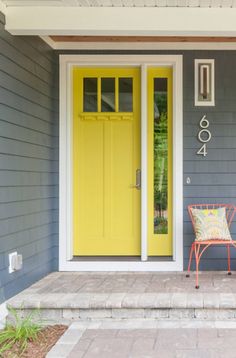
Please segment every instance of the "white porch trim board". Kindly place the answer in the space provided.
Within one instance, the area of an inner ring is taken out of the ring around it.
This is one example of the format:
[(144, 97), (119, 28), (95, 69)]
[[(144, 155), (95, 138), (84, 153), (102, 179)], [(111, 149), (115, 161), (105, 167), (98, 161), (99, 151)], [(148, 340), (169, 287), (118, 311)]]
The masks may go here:
[[(182, 147), (183, 141), (183, 113), (182, 104), (183, 100), (182, 69), (182, 55), (137, 55), (133, 56), (127, 55), (60, 55), (60, 169), (59, 176), (60, 180), (59, 225), (59, 271), (183, 271), (183, 151)], [(71, 261), (73, 256), (72, 249), (73, 232), (72, 227), (72, 200), (73, 196), (72, 169), (72, 155), (71, 151), (72, 135), (72, 115), (71, 111), (72, 105), (71, 84), (72, 86), (71, 71), (72, 65), (81, 66), (137, 66), (141, 68), (141, 96), (142, 94), (141, 125), (142, 130), (141, 139), (141, 166), (142, 172), (141, 215), (141, 261), (134, 262), (126, 261)], [(161, 261), (151, 262), (145, 261), (147, 257), (147, 145), (147, 95), (146, 70), (148, 66), (173, 66), (173, 261)]]
[(179, 50), (177, 51), (186, 50), (236, 50), (236, 43), (230, 42), (179, 42), (159, 42), (161, 43), (153, 42), (90, 42), (57, 42), (53, 40), (50, 36), (40, 36), (42, 40), (55, 50)]
[(1, 13), (6, 14), (6, 6), (1, 0), (0, 3), (0, 12), (3, 12)]

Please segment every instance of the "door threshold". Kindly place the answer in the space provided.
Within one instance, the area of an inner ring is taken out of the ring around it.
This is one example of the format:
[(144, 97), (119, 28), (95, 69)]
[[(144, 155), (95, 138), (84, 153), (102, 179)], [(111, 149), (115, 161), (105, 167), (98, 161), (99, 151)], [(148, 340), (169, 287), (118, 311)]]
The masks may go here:
[[(132, 262), (140, 262), (141, 260), (141, 256), (75, 256), (69, 261), (74, 262), (82, 262), (91, 261), (102, 262), (106, 261), (113, 262), (111, 261)], [(169, 262), (173, 261), (173, 257), (171, 256), (149, 256), (145, 262)]]

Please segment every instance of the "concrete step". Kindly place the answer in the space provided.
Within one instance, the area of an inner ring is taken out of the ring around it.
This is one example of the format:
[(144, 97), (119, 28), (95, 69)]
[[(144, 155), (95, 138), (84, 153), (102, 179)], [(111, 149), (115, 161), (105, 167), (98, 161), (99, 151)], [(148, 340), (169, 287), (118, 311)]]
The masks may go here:
[(52, 293), (44, 294), (34, 293), (26, 290), (8, 301), (7, 305), (20, 312), (21, 315), (26, 315), (30, 312), (39, 310), (43, 320), (63, 323), (76, 320), (115, 319), (153, 319), (163, 321), (185, 320), (228, 321), (236, 321), (236, 293), (202, 293), (198, 291), (194, 293), (175, 293), (171, 292), (159, 293), (83, 293), (65, 294)]

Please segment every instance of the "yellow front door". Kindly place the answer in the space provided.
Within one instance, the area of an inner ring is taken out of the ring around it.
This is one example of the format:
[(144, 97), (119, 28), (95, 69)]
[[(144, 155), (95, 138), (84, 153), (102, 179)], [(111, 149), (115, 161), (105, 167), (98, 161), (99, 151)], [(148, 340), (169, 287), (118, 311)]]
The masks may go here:
[(140, 255), (141, 251), (140, 236), (140, 191), (139, 187), (140, 173), (140, 69), (130, 68), (84, 68), (74, 67), (73, 72), (73, 194), (74, 201), (73, 208), (73, 215), (74, 255), (95, 256), (116, 255)]
[(172, 189), (172, 72), (172, 68), (166, 68), (161, 67), (157, 68), (148, 68), (148, 77), (148, 256), (172, 256), (173, 252), (172, 245)]

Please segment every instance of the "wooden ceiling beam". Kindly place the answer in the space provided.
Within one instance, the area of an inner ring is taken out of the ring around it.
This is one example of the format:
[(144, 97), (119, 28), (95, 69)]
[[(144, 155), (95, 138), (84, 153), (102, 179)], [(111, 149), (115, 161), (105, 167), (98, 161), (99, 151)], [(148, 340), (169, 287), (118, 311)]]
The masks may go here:
[(194, 36), (190, 37), (176, 36), (50, 36), (51, 39), (56, 42), (118, 42), (116, 43), (125, 42), (134, 42), (138, 43), (147, 42), (160, 42), (171, 43), (180, 42), (185, 43), (192, 42), (199, 43), (197, 42), (205, 43), (210, 42), (214, 43), (218, 42), (223, 43), (236, 43), (236, 37), (224, 37)]

